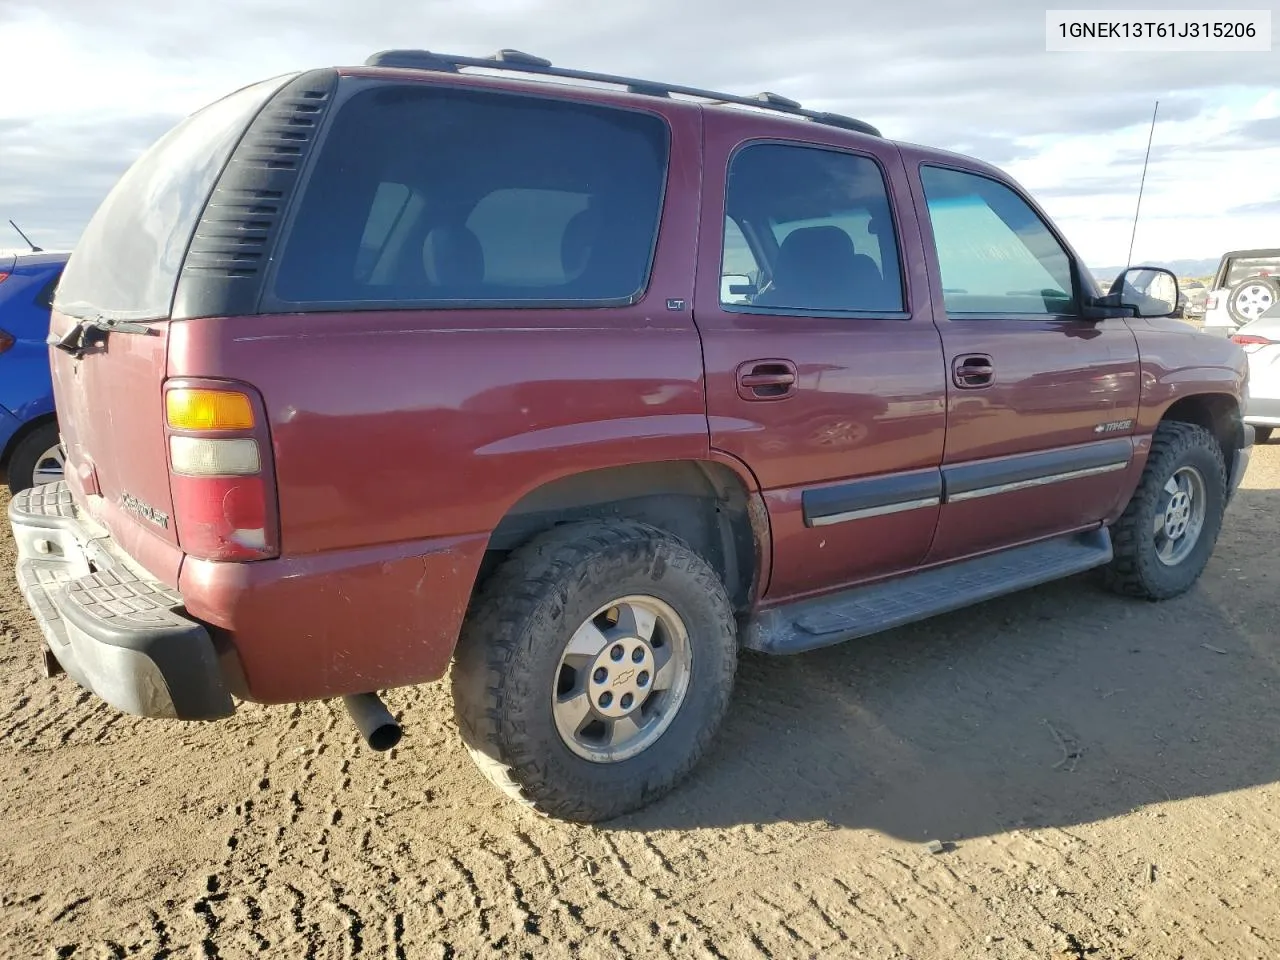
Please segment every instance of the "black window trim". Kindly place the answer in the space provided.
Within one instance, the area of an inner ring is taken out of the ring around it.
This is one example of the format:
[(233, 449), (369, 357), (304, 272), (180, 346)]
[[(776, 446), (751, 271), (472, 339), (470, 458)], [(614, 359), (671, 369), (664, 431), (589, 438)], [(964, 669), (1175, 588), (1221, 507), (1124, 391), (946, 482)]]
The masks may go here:
[[(926, 167), (964, 174), (989, 181), (1007, 189), (1020, 199), (1053, 237), (1067, 257), (1073, 285), (1072, 297), (1075, 313), (1035, 313), (988, 311), (978, 312), (953, 312), (948, 310), (944, 298), (935, 307), (935, 319), (958, 322), (979, 322), (993, 320), (1045, 321), (1055, 322), (1070, 321), (1085, 321), (1094, 326), (1098, 321), (1086, 321), (1083, 310), (1083, 283), (1078, 257), (1058, 228), (1042, 213), (1027, 193), (1005, 179), (958, 165), (922, 160), (917, 165), (916, 174), (925, 208), (923, 213), (928, 229), (928, 241), (932, 248), (932, 260), (930, 270), (937, 269), (940, 292), (942, 282), (940, 262), (937, 251), (937, 242), (928, 205), (928, 197), (921, 172)], [(926, 247), (926, 258), (931, 252)]]
[[(717, 263), (716, 301), (722, 312), (758, 316), (803, 317), (842, 319), (879, 319), (910, 321), (913, 315), (911, 289), (902, 241), (902, 234), (897, 202), (894, 196), (892, 183), (885, 167), (878, 156), (866, 150), (778, 137), (761, 137), (746, 140), (736, 145), (727, 159), (725, 167), (725, 186), (722, 198), (722, 212), (720, 227), (720, 253)], [(903, 311), (849, 310), (832, 310), (807, 308), (759, 307), (749, 304), (725, 304), (720, 301), (719, 288), (720, 280), (724, 275), (724, 230), (723, 219), (728, 216), (728, 192), (729, 178), (738, 155), (748, 149), (763, 145), (773, 145), (825, 151), (869, 160), (875, 164), (881, 175), (894, 231), (894, 241), (898, 254), (899, 285), (903, 300)]]
[[(674, 135), (669, 117), (657, 110), (539, 92), (501, 89), (474, 84), (422, 79), (341, 76), (333, 105), (303, 170), (282, 224), (275, 251), (265, 275), (256, 310), (257, 315), (296, 313), (390, 312), (416, 311), (606, 309), (633, 306), (643, 302), (651, 291), (658, 250), (663, 231), (670, 180)], [(495, 95), (538, 101), (573, 104), (655, 117), (662, 123), (666, 149), (662, 164), (656, 223), (642, 286), (634, 293), (625, 297), (585, 300), (538, 300), (422, 299), (391, 300), (381, 299), (355, 300), (289, 300), (278, 297), (275, 292), (278, 274), (288, 242), (317, 165), (342, 110), (352, 98), (367, 91), (384, 87), (422, 88)]]

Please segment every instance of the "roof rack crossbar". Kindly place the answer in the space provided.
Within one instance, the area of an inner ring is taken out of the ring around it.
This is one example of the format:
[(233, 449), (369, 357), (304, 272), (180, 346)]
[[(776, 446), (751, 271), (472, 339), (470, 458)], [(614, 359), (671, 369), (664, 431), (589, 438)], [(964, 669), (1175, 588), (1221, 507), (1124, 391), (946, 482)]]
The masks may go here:
[(365, 66), (402, 68), (456, 73), (462, 67), (508, 71), (618, 86), (631, 92), (660, 97), (669, 97), (674, 94), (717, 103), (738, 105), (769, 110), (803, 118), (816, 122), (879, 137), (881, 133), (876, 127), (858, 119), (828, 112), (804, 109), (797, 101), (766, 91), (750, 97), (615, 75), (555, 67), (548, 61), (520, 51), (504, 49), (487, 58), (450, 55), (432, 51), (403, 49), (382, 51), (371, 55), (365, 62)]

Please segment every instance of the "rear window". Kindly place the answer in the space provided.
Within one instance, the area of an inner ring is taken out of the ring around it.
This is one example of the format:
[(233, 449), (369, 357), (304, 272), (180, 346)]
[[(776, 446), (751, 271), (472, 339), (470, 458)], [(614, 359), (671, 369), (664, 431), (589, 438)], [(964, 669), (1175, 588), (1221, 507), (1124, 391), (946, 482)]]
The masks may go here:
[(1258, 276), (1280, 276), (1280, 251), (1275, 256), (1235, 258), (1229, 261), (1224, 282), (1225, 287), (1233, 287), (1247, 279)]
[(60, 312), (79, 317), (94, 314), (132, 320), (164, 318), (169, 314), (176, 281), (194, 228), (214, 185), (241, 134), (256, 113), (287, 78), (278, 78), (249, 86), (193, 114), (160, 139), (130, 167), (101, 204), (82, 235), (57, 287), (55, 306)]
[(413, 85), (380, 87), (355, 94), (337, 114), (303, 194), (281, 254), (273, 291), (277, 302), (339, 308), (355, 305), (528, 306), (629, 303), (647, 286), (659, 222), (668, 155), (668, 129), (661, 117), (646, 113), (541, 98)]

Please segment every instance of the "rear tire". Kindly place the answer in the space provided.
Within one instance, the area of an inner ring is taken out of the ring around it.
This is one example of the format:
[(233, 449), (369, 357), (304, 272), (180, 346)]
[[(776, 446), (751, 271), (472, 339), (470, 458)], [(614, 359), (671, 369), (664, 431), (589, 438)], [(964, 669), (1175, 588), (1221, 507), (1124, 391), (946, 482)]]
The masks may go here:
[(1166, 420), (1158, 426), (1139, 486), (1122, 515), (1112, 528), (1114, 559), (1104, 571), (1104, 583), (1116, 593), (1152, 600), (1166, 600), (1187, 591), (1201, 575), (1214, 549), (1225, 509), (1227, 482), (1221, 448), (1212, 434), (1202, 426)]
[[(47, 423), (38, 427), (21, 440), (11, 454), (7, 470), (10, 493), (16, 494), (40, 483), (52, 482), (61, 478), (62, 457), (59, 447), (60, 438), (57, 423)], [(56, 476), (53, 471), (55, 465), (58, 469)]]
[[(508, 795), (546, 815), (579, 822), (607, 820), (649, 804), (673, 789), (695, 766), (715, 736), (731, 697), (737, 654), (736, 622), (727, 592), (712, 568), (682, 541), (654, 527), (631, 521), (570, 523), (542, 535), (513, 553), (476, 595), (459, 640), (452, 673), (455, 714), (465, 745), (485, 776)], [(615, 718), (625, 699), (631, 714)]]

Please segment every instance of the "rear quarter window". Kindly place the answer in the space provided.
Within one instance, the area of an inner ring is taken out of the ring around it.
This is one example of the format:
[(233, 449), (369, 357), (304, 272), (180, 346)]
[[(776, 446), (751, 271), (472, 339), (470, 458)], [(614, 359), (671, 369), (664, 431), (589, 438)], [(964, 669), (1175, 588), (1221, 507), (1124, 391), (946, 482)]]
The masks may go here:
[(1274, 256), (1261, 256), (1236, 258), (1231, 260), (1226, 271), (1225, 286), (1232, 287), (1239, 284), (1245, 280), (1258, 276), (1280, 276), (1280, 250)]
[(433, 85), (384, 85), (354, 93), (336, 114), (300, 200), (282, 250), (270, 298), (280, 305), (341, 309), (356, 306), (545, 306), (559, 303), (597, 305), (634, 302), (647, 287), (662, 205), (669, 147), (668, 125), (654, 114), (545, 98), (444, 88)]
[(138, 320), (168, 317), (177, 278), (195, 227), (216, 180), (248, 123), (287, 78), (277, 78), (246, 87), (191, 115), (166, 134), (126, 171), (94, 214), (78, 242), (57, 287), (55, 305), (60, 312), (79, 317), (94, 314), (114, 318)]

